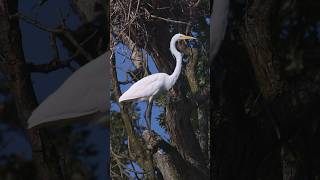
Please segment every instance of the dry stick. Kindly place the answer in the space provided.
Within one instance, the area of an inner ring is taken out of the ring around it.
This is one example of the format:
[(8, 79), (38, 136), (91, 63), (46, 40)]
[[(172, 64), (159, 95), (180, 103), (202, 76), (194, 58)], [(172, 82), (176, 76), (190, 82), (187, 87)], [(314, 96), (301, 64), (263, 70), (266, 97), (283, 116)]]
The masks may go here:
[(57, 70), (61, 68), (70, 67), (70, 62), (71, 60), (58, 61), (55, 59), (54, 59), (50, 62), (46, 64), (37, 64), (37, 65), (30, 63), (28, 63), (28, 67), (30, 71), (30, 72), (45, 73), (49, 73), (53, 71)]
[(136, 17), (139, 9), (140, 4), (140, 0), (138, 0), (136, 10), (134, 17)]
[(111, 147), (110, 151), (111, 150), (112, 157), (114, 158), (117, 163), (116, 165), (119, 169), (121, 174), (121, 177), (123, 177), (123, 174), (127, 175), (125, 171), (124, 171), (122, 167), (126, 167), (125, 166), (120, 160), (119, 156), (115, 153), (114, 152)]
[(52, 28), (45, 26), (38, 21), (31, 18), (27, 16), (23, 15), (19, 13), (17, 13), (9, 17), (12, 18), (19, 18), (25, 21), (25, 22), (30, 24), (44, 31), (56, 33), (62, 33), (63, 31), (62, 29), (58, 28)]
[(124, 81), (119, 81), (119, 84), (124, 85), (129, 84), (133, 84), (134, 82), (133, 81), (129, 81), (127, 76), (127, 79)]
[(51, 46), (53, 53), (54, 58), (55, 60), (59, 60), (60, 59), (59, 56), (59, 52), (56, 41), (56, 37), (55, 33), (52, 33), (51, 31), (50, 36), (51, 42)]
[[(137, 180), (141, 180), (140, 179), (138, 175), (139, 173), (134, 166), (133, 162), (131, 160), (130, 163), (133, 169), (133, 172)], [(128, 171), (130, 171), (129, 168)], [(131, 170), (131, 172), (132, 172), (132, 171)]]
[(125, 171), (125, 170), (122, 168), (126, 166), (122, 163), (121, 162), (119, 159), (120, 158), (117, 158), (114, 154), (115, 153), (112, 153), (113, 155), (113, 159), (114, 157), (117, 163), (117, 166), (121, 174), (121, 177), (123, 177), (123, 175), (127, 175), (125, 176), (130, 177)]
[[(92, 39), (98, 32), (99, 31), (95, 31), (95, 32), (90, 35), (90, 36), (80, 43), (80, 46), (82, 46)], [(76, 51), (69, 59), (73, 59), (75, 57), (80, 53), (78, 48)]]
[(98, 30), (95, 31), (83, 41), (80, 43), (81, 46), (85, 44), (93, 38), (98, 32)]
[(112, 179), (121, 178), (121, 176), (115, 172), (111, 170), (110, 171), (111, 177)]
[(150, 15), (151, 18), (159, 19), (162, 20), (173, 23), (182, 24), (189, 25), (189, 23), (181, 21), (175, 20), (170, 19), (157, 16), (153, 15)]
[[(137, 15), (139, 8), (140, 4), (140, 0), (138, 0), (136, 10), (134, 15), (131, 21), (129, 21), (128, 25), (129, 29), (128, 31), (129, 33), (128, 37), (130, 38), (130, 32), (131, 34), (130, 28), (132, 23), (137, 19)], [(128, 15), (128, 16), (130, 20), (131, 7), (131, 2), (130, 0), (129, 14)]]
[(129, 26), (130, 28), (130, 25), (134, 22), (135, 18), (133, 18), (127, 22), (123, 25), (123, 29), (119, 32), (119, 36), (121, 36), (125, 31)]
[(85, 51), (82, 47), (76, 40), (72, 35), (70, 32), (66, 31), (64, 31), (63, 35), (76, 47), (77, 47), (78, 50), (81, 54), (85, 56), (88, 61), (92, 60), (93, 59), (90, 54)]
[(127, 159), (131, 161), (135, 161), (129, 157), (127, 157), (117, 154), (113, 151), (112, 146), (110, 149), (111, 153), (117, 157), (117, 158), (122, 159)]
[(126, 18), (126, 9), (125, 11), (126, 7), (125, 9), (124, 5), (121, 0), (119, 1), (117, 1), (120, 6), (121, 6), (121, 10), (123, 10), (123, 13)]
[(127, 16), (127, 20), (131, 19), (130, 18), (131, 10), (131, 5), (132, 1), (130, 1), (129, 4), (128, 12)]
[(199, 5), (201, 1), (202, 0), (198, 0), (198, 1), (194, 3), (192, 7), (194, 8), (199, 6)]

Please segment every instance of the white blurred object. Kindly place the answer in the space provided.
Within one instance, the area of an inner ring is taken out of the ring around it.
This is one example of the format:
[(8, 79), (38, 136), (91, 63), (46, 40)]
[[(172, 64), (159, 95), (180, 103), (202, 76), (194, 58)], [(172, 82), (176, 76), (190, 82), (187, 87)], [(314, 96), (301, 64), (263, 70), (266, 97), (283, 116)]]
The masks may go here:
[(45, 99), (33, 112), (28, 121), (28, 128), (38, 127), (45, 125), (57, 124), (62, 125), (66, 123), (86, 121), (84, 122), (95, 122), (103, 120), (106, 118), (106, 113), (109, 108), (109, 104), (110, 72), (110, 66), (109, 61), (110, 55), (110, 51), (108, 51), (98, 57), (80, 68), (75, 72), (52, 94)]
[(229, 4), (229, 0), (214, 0), (211, 17), (210, 28), (210, 55), (209, 60), (211, 64), (213, 60), (218, 52), (225, 35), (226, 30), (228, 22)]

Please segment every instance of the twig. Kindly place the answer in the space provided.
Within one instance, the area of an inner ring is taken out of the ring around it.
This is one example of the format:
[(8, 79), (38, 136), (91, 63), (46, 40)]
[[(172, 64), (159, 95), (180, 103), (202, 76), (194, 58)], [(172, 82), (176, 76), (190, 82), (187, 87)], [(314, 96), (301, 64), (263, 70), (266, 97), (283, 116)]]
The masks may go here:
[(50, 37), (51, 39), (51, 47), (53, 51), (53, 55), (55, 60), (61, 59), (59, 57), (59, 52), (56, 41), (56, 37), (55, 33), (51, 33)]
[(69, 31), (64, 31), (63, 35), (72, 43), (85, 58), (89, 61), (93, 59), (89, 53), (85, 51), (82, 47), (72, 35)]
[(126, 175), (128, 177), (130, 176), (124, 171), (123, 167), (125, 167), (125, 166), (120, 160), (118, 157), (120, 156), (116, 155), (116, 152), (115, 154), (111, 148), (112, 157), (115, 159), (116, 163), (116, 165), (118, 168), (120, 172), (120, 176), (123, 177), (123, 175)]
[(71, 59), (68, 59), (64, 61), (60, 61), (60, 60), (53, 59), (50, 63), (46, 64), (38, 64), (36, 65), (32, 63), (28, 63), (27, 65), (30, 72), (47, 73), (49, 73), (53, 71), (57, 70), (61, 68), (65, 68), (66, 67), (71, 68), (70, 65)]
[[(130, 163), (132, 167), (133, 171), (130, 172), (133, 172), (135, 176), (137, 179), (138, 180), (140, 180), (139, 176), (137, 175), (141, 173), (136, 170), (132, 161), (130, 161)], [(127, 169), (130, 170), (132, 169)]]
[(127, 80), (125, 81), (118, 81), (119, 84), (123, 85), (132, 84), (134, 82), (132, 81)]
[(175, 20), (170, 19), (157, 16), (153, 15), (150, 15), (151, 19), (152, 18), (163, 20), (169, 22), (179, 24), (183, 24), (188, 25), (191, 24), (186, 22)]
[(62, 33), (63, 31), (63, 29), (59, 28), (52, 28), (45, 26), (38, 21), (31, 18), (27, 16), (23, 15), (19, 13), (17, 13), (9, 17), (13, 19), (14, 18), (19, 18), (25, 21), (25, 22), (35, 26), (36, 27), (44, 31), (49, 32), (58, 33)]

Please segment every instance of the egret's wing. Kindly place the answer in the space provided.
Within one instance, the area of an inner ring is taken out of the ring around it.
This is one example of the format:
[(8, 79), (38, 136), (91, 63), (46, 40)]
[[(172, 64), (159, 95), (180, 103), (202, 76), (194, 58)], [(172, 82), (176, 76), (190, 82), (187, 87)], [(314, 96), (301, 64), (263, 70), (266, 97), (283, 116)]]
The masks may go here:
[(163, 73), (158, 73), (146, 77), (140, 80), (134, 84), (119, 98), (119, 102), (132, 100), (149, 97), (154, 95), (163, 87), (165, 80), (166, 79), (168, 75)]
[(110, 85), (110, 70), (107, 58), (111, 57), (109, 51), (85, 65), (72, 74), (59, 88), (39, 105), (33, 112), (31, 116), (28, 120), (28, 127), (30, 128), (41, 124), (59, 120), (64, 120), (98, 113), (99, 112), (106, 112), (109, 107), (109, 96), (108, 96)]

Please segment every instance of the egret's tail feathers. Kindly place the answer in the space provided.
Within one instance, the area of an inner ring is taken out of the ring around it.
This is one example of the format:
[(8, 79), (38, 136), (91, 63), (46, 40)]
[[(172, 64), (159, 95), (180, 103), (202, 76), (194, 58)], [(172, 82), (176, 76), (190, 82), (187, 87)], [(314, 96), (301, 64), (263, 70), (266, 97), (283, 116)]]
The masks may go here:
[(120, 96), (119, 100), (119, 104), (120, 103), (124, 101), (124, 97), (122, 96)]
[(136, 99), (132, 97), (127, 97), (126, 93), (125, 93), (121, 95), (119, 99), (119, 103), (132, 100)]
[(143, 101), (149, 99), (146, 97), (141, 97), (143, 98), (139, 97), (126, 97), (122, 95), (119, 99), (119, 103), (124, 102), (135, 101), (135, 100), (139, 101)]

